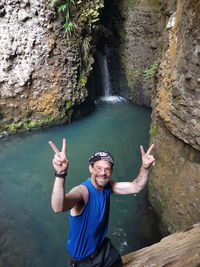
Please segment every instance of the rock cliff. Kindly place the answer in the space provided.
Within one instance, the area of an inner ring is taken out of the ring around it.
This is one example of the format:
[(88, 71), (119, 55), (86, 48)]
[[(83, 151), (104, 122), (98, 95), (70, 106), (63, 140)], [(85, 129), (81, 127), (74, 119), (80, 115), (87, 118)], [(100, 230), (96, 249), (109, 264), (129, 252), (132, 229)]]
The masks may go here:
[(199, 64), (200, 54), (199, 50), (200, 20), (199, 14), (200, 10), (200, 1), (161, 1), (161, 12), (163, 24), (162, 36), (163, 40), (162, 50), (159, 51), (159, 70), (158, 68), (156, 91), (152, 103), (153, 110), (151, 131), (152, 139), (156, 146), (156, 151), (157, 165), (153, 169), (150, 178), (150, 199), (154, 207), (157, 211), (161, 219), (162, 228), (165, 233), (173, 232), (200, 221), (200, 199), (199, 195), (200, 189), (200, 146), (199, 142), (200, 130), (200, 82), (199, 84), (200, 71)]
[[(73, 116), (77, 116), (78, 111), (73, 115), (74, 107), (79, 106), (87, 100), (88, 96), (88, 91), (85, 86), (87, 79), (93, 60), (90, 54), (91, 29), (85, 27), (84, 35), (79, 33), (79, 38), (72, 38), (67, 41), (62, 29), (63, 18), (55, 12), (55, 9), (50, 7), (50, 1), (25, 0), (19, 1), (15, 0), (9, 1), (2, 0), (0, 6), (0, 60), (1, 64), (0, 73), (0, 130), (10, 132), (45, 125), (49, 125), (72, 120)], [(87, 60), (87, 65), (83, 58), (83, 53)], [(87, 17), (83, 23), (87, 23)]]
[(123, 14), (125, 18), (124, 27), (125, 32), (121, 44), (122, 55), (121, 59), (126, 75), (129, 87), (130, 99), (139, 104), (146, 104), (151, 103), (152, 111), (152, 122), (150, 131), (151, 142), (155, 143), (155, 150), (156, 164), (150, 173), (149, 192), (149, 199), (159, 216), (161, 228), (164, 234), (171, 233), (200, 221), (200, 199), (199, 195), (200, 189), (200, 146), (199, 142), (200, 130), (200, 70), (199, 66), (200, 58), (199, 46), (200, 24), (200, 0), (190, 1), (182, 1), (176, 0), (164, 1), (142, 0), (140, 1), (126, 1), (123, 7)]
[(122, 35), (121, 44), (120, 55), (126, 76), (129, 89), (129, 99), (134, 102), (140, 105), (151, 106), (151, 97), (155, 90), (155, 79), (154, 79), (157, 68), (158, 51), (160, 40), (160, 11), (158, 1), (140, 0), (142, 1), (127, 1), (122, 7), (122, 15), (124, 18), (123, 30), (121, 30), (121, 37)]
[[(119, 43), (114, 49), (119, 49), (121, 64), (119, 68), (123, 70), (125, 75), (117, 75), (126, 79), (125, 83), (120, 81), (115, 83), (128, 87), (128, 99), (139, 104), (152, 107), (152, 123), (150, 131), (151, 141), (155, 143), (156, 166), (151, 170), (149, 188), (149, 198), (160, 219), (161, 227), (165, 234), (171, 233), (198, 222), (200, 218), (200, 169), (199, 165), (200, 159), (200, 62), (200, 0), (129, 0), (125, 1), (113, 0), (113, 8), (119, 7), (114, 17), (116, 34), (113, 43), (118, 39)], [(82, 25), (77, 38), (72, 38), (67, 41), (63, 42), (62, 17), (56, 13), (47, 1), (18, 0), (2, 0), (0, 6), (0, 58), (1, 62), (0, 77), (0, 130), (10, 132), (45, 125), (51, 125), (62, 122), (70, 121), (76, 116), (80, 116), (80, 112), (73, 110), (87, 103), (91, 93), (86, 87), (87, 78), (93, 61), (92, 55), (92, 28), (87, 19), (92, 13), (97, 14), (95, 7), (102, 7), (101, 0), (84, 1), (93, 5), (94, 11), (85, 6), (85, 18), (81, 12), (76, 22)], [(119, 64), (115, 64), (115, 78), (117, 70)], [(81, 112), (87, 112), (86, 108)]]

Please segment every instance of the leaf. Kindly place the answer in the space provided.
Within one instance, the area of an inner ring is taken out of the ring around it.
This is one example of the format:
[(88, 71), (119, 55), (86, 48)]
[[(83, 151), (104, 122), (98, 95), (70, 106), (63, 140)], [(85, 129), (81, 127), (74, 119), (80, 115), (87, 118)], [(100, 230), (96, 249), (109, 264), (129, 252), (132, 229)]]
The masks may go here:
[(66, 12), (64, 11), (68, 8), (68, 4), (62, 4), (64, 5), (60, 5), (58, 8), (58, 12)]

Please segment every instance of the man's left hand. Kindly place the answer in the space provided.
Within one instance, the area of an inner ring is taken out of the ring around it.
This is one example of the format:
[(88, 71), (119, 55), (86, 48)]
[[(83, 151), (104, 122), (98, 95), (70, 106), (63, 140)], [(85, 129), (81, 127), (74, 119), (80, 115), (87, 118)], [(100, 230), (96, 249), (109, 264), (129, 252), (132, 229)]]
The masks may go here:
[(154, 147), (154, 144), (152, 144), (149, 148), (146, 153), (145, 153), (144, 149), (142, 145), (140, 147), (142, 158), (142, 167), (146, 169), (150, 168), (150, 167), (155, 165), (155, 160), (154, 156), (150, 154)]

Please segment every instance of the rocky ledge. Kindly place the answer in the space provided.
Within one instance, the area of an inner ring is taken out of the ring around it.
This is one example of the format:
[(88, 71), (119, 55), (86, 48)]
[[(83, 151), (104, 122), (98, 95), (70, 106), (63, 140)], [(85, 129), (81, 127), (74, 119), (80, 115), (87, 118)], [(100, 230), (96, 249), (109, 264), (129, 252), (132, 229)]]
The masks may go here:
[(166, 266), (187, 267), (200, 267), (200, 223), (192, 226), (191, 228), (184, 231), (175, 233), (164, 238), (159, 242), (151, 246), (142, 249), (132, 253), (126, 255), (122, 257), (123, 262), (123, 266), (128, 267), (162, 267)]

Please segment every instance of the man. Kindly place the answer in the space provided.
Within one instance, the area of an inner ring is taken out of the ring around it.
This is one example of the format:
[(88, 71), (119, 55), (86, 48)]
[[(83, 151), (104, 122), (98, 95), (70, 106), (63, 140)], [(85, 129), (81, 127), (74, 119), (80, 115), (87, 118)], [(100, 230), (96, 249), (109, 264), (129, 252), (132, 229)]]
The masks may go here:
[(51, 140), (49, 143), (55, 153), (52, 163), (55, 170), (55, 180), (52, 193), (51, 204), (54, 212), (63, 212), (69, 210), (70, 212), (70, 227), (69, 238), (67, 244), (68, 249), (71, 256), (70, 266), (89, 267), (118, 267), (122, 266), (121, 258), (118, 252), (106, 236), (108, 226), (110, 194), (113, 193), (126, 195), (140, 192), (146, 185), (148, 178), (149, 167), (155, 164), (155, 158), (150, 154), (155, 144), (152, 144), (145, 154), (145, 152), (142, 145), (140, 147), (142, 159), (142, 164), (137, 178), (130, 182), (116, 182), (110, 179), (113, 170), (114, 160), (110, 153), (103, 151), (98, 152), (91, 156), (89, 160), (89, 170), (91, 174), (91, 177), (81, 184), (73, 188), (69, 193), (65, 194), (64, 190), (65, 178), (67, 174), (68, 166), (68, 161), (66, 155), (66, 139), (63, 139), (62, 150), (60, 152)]

